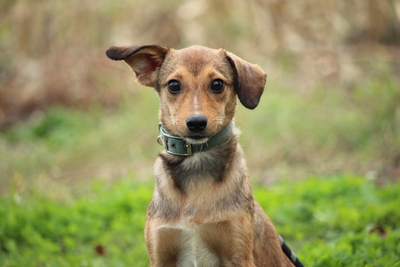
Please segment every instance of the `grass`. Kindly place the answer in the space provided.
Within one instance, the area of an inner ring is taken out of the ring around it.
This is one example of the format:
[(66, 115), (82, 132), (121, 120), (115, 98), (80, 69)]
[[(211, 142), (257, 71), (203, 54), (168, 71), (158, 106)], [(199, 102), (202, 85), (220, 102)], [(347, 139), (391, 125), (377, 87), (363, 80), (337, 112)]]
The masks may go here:
[(3, 204), (1, 210), (2, 221), (0, 229), (1, 249), (0, 260), (1, 266), (147, 266), (148, 262), (143, 239), (143, 232), (146, 208), (151, 194), (150, 186), (127, 184), (130, 177), (125, 177), (126, 181), (113, 186), (109, 188), (100, 182), (93, 183), (91, 193), (81, 198), (65, 202), (58, 202), (45, 197), (40, 194), (33, 192), (27, 197), (20, 195), (16, 189), (10, 197), (2, 200)]
[[(0, 217), (0, 266), (149, 266), (143, 236), (146, 209), (151, 196), (152, 186), (147, 183), (137, 183), (133, 174), (128, 174), (121, 180), (111, 185), (99, 180), (92, 182), (90, 191), (84, 196), (67, 201), (57, 201), (32, 190), (29, 194), (20, 193), (21, 181), (14, 181), (11, 195), (1, 198)], [(398, 193), (400, 189), (400, 184), (377, 187), (372, 182), (361, 177), (347, 176), (322, 179), (318, 178), (311, 178), (304, 182), (278, 184), (269, 188), (255, 187), (255, 196), (274, 222), (277, 229), (303, 262), (308, 266), (400, 266), (400, 230), (397, 225), (400, 217)]]
[(287, 236), (295, 240), (295, 251), (308, 266), (398, 266), (400, 262), (399, 258), (400, 247), (396, 241), (399, 237), (400, 232), (397, 226), (400, 214), (397, 210), (399, 199), (397, 195), (400, 185), (377, 188), (372, 182), (360, 177), (349, 176), (345, 177), (335, 177), (322, 179), (318, 178), (310, 178), (305, 182), (292, 184), (286, 183), (270, 189), (266, 192), (261, 189), (257, 189), (255, 195), (278, 226), (277, 227), (282, 236)]

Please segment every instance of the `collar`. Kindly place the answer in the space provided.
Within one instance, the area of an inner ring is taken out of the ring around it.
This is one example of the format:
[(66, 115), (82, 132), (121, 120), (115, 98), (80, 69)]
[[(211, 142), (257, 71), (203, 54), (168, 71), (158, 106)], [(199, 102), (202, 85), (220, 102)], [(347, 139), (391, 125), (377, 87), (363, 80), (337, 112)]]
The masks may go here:
[(233, 124), (232, 122), (227, 126), (215, 135), (209, 138), (209, 140), (203, 143), (197, 144), (188, 143), (183, 137), (175, 136), (168, 132), (163, 126), (161, 122), (159, 124), (159, 130), (160, 134), (157, 139), (158, 143), (164, 146), (166, 150), (169, 154), (183, 156), (190, 156), (195, 153), (202, 152), (209, 150), (225, 142), (232, 133), (233, 129)]

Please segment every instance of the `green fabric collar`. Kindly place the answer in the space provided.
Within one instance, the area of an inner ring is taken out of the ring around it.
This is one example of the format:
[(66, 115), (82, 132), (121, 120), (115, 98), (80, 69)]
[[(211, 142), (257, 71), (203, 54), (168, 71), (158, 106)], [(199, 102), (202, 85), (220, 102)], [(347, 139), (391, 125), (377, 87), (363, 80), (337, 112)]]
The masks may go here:
[(175, 136), (170, 133), (163, 127), (161, 123), (159, 123), (159, 128), (160, 134), (157, 139), (158, 143), (164, 146), (167, 152), (170, 154), (182, 156), (190, 156), (195, 153), (202, 152), (209, 150), (221, 144), (228, 139), (228, 137), (232, 134), (233, 128), (233, 123), (231, 123), (215, 135), (213, 136), (207, 141), (203, 143), (197, 144), (188, 143), (183, 137)]

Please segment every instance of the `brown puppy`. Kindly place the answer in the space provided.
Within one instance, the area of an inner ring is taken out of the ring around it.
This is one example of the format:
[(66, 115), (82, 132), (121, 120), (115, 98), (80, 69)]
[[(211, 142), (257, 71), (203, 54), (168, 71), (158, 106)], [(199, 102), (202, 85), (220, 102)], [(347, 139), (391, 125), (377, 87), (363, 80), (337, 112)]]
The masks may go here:
[(238, 142), (238, 132), (233, 123), (236, 105), (236, 95), (245, 107), (253, 109), (258, 105), (266, 80), (266, 74), (256, 65), (251, 64), (222, 49), (216, 50), (200, 46), (194, 46), (180, 50), (176, 50), (156, 45), (111, 48), (107, 52), (108, 57), (115, 60), (124, 60), (134, 71), (140, 84), (155, 88), (160, 98), (160, 131), (159, 142), (165, 146), (165, 150), (160, 153), (155, 165), (156, 185), (147, 215), (145, 235), (151, 266), (180, 266), (184, 267), (197, 266), (211, 267), (216, 266), (293, 266), (282, 251), (278, 237), (273, 225), (258, 203), (254, 200), (243, 151)]

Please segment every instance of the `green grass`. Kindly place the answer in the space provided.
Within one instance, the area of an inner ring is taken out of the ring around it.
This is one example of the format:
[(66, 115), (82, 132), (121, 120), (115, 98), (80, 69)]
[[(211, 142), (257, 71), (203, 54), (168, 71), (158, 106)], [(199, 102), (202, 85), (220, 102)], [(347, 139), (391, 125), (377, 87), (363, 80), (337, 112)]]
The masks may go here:
[[(99, 180), (93, 182), (90, 194), (67, 201), (54, 200), (33, 191), (19, 194), (20, 182), (16, 181), (9, 197), (1, 197), (0, 218), (0, 266), (149, 266), (143, 235), (146, 209), (151, 196), (152, 186), (146, 183), (136, 183), (134, 175), (130, 174), (111, 186)], [(311, 178), (304, 182), (288, 183), (279, 183), (269, 188), (255, 187), (255, 196), (275, 224), (278, 231), (303, 262), (308, 266), (400, 266), (400, 230), (397, 225), (400, 220), (399, 200), (400, 183), (377, 188), (372, 182), (359, 177), (347, 176), (348, 177)], [(385, 231), (384, 237), (380, 232), (370, 232), (376, 225)], [(101, 247), (103, 254), (96, 251)]]
[[(7, 198), (3, 198), (0, 214), (2, 219), (0, 225), (0, 266), (148, 266), (147, 254), (143, 237), (143, 233), (146, 209), (151, 195), (151, 187), (143, 185), (135, 185), (129, 182), (132, 177), (125, 177), (125, 180), (109, 188), (103, 183), (98, 181), (93, 184), (91, 193), (84, 197), (65, 202), (58, 202), (45, 197), (38, 193), (32, 192), (23, 196), (16, 190)], [(104, 255), (96, 252), (96, 247), (102, 247)]]
[[(400, 204), (398, 193), (400, 189), (400, 184), (391, 185), (381, 188), (376, 187), (372, 182), (361, 177), (347, 176), (346, 177), (320, 178), (312, 178), (300, 183), (283, 183), (267, 190), (255, 189), (255, 195), (276, 225), (281, 235), (292, 240), (296, 252), (308, 266), (400, 266), (400, 245), (398, 241), (400, 237), (400, 230), (397, 225), (400, 220), (400, 212), (398, 208)], [(380, 233), (379, 231), (369, 232), (376, 227), (380, 227), (385, 233)]]

